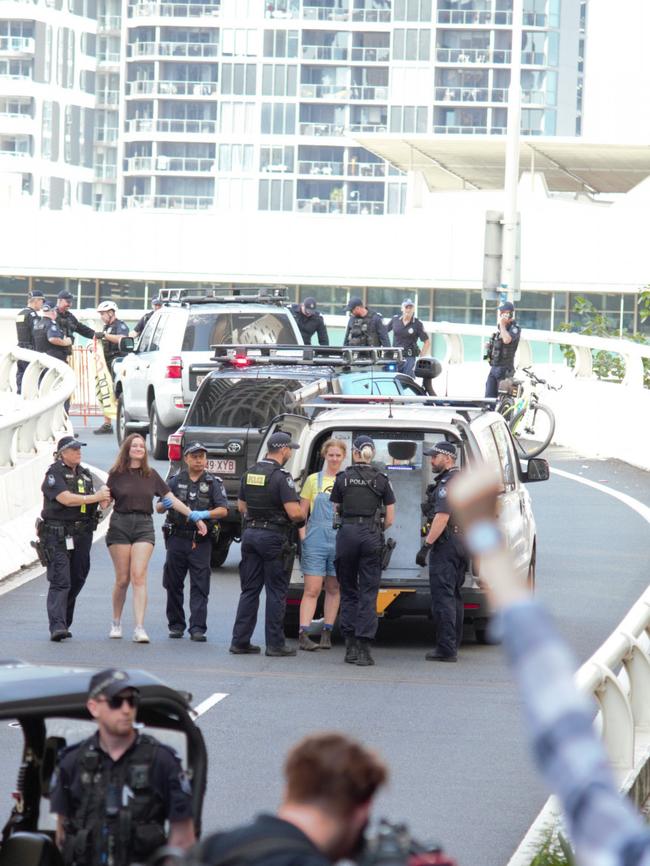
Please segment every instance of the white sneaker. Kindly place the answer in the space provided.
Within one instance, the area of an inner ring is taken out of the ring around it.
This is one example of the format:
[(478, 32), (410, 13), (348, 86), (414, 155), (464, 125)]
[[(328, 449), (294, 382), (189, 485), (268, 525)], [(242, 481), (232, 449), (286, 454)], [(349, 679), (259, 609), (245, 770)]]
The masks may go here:
[(146, 632), (143, 626), (136, 626), (134, 630), (133, 637), (133, 642), (144, 643), (150, 643), (149, 637)]
[(110, 629), (109, 636), (110, 639), (122, 639), (122, 628), (120, 623), (113, 622)]

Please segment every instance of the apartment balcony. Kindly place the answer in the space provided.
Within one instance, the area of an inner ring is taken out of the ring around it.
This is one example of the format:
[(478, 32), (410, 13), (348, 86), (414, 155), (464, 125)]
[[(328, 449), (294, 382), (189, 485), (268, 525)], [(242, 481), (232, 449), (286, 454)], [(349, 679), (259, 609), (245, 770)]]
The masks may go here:
[(354, 9), (352, 12), (352, 22), (373, 23), (382, 23), (391, 24), (391, 13), (390, 8), (381, 9), (373, 8), (368, 8), (364, 9)]
[(351, 160), (348, 164), (347, 174), (350, 176), (359, 177), (382, 178), (386, 176), (386, 164), (374, 162), (358, 162)]
[(436, 55), (438, 63), (444, 63), (456, 65), (494, 65), (509, 64), (511, 61), (511, 50), (496, 49), (492, 50), (488, 48), (483, 49), (449, 48), (440, 47), (436, 49)]
[[(523, 16), (523, 25), (526, 27), (547, 28), (551, 26), (550, 20), (550, 16), (544, 13), (528, 12), (524, 11)], [(559, 26), (559, 22), (555, 25), (555, 26)]]
[(95, 130), (94, 139), (95, 143), (106, 144), (114, 144), (118, 142), (119, 132), (117, 128), (108, 128), (96, 127)]
[(316, 175), (329, 176), (344, 176), (344, 166), (343, 162), (324, 161), (320, 160), (316, 161), (304, 160), (300, 160), (298, 164), (298, 174), (314, 176)]
[(111, 67), (119, 67), (121, 60), (121, 56), (120, 52), (113, 52), (105, 51), (107, 52), (102, 52), (97, 55), (97, 59), (98, 67), (102, 68)]
[(512, 13), (508, 11), (476, 10), (438, 10), (437, 15), (437, 22), (439, 25), (468, 26), (475, 27), (484, 25), (491, 26), (512, 26)]
[(384, 47), (352, 47), (351, 52), (351, 62), (376, 63), (388, 63), (390, 60), (390, 48), (386, 46)]
[[(13, 73), (0, 71), (0, 79), (6, 80), (25, 81), (32, 81), (32, 73), (31, 62), (26, 69), (21, 69), (18, 71)], [(28, 61), (22, 61), (27, 65)]]
[(346, 204), (341, 201), (333, 201), (323, 200), (316, 198), (311, 198), (307, 199), (297, 199), (297, 210), (302, 213), (323, 214), (345, 214), (343, 213), (358, 215), (382, 215), (385, 211), (385, 206), (383, 202), (348, 201)]
[(308, 6), (303, 3), (302, 18), (306, 20), (333, 21), (346, 21), (350, 20), (350, 9), (334, 8), (327, 6)]
[(121, 17), (116, 15), (99, 15), (97, 19), (97, 24), (98, 32), (103, 33), (117, 32), (121, 31)]
[(96, 181), (107, 182), (117, 181), (117, 169), (115, 165), (96, 165), (94, 168), (94, 177)]
[(385, 206), (383, 201), (347, 201), (345, 213), (355, 215), (375, 215), (373, 216), (383, 215), (385, 211)]
[(134, 57), (151, 56), (188, 58), (215, 58), (218, 53), (218, 44), (214, 43), (156, 42), (135, 42), (128, 45), (128, 57)]
[(220, 16), (220, 6), (216, 4), (191, 3), (187, 4), (158, 2), (151, 0), (151, 2), (141, 2), (129, 7), (129, 17), (135, 18), (150, 17), (159, 17), (179, 19), (191, 19)]
[(373, 101), (377, 100), (385, 102), (388, 100), (388, 87), (383, 86), (340, 85), (318, 84), (300, 84), (300, 99), (306, 99), (345, 100), (354, 101), (358, 100), (365, 101)]
[(213, 206), (214, 200), (213, 196), (153, 195), (146, 195), (134, 194), (124, 196), (124, 207), (129, 208), (158, 209), (175, 210), (206, 210)]
[(162, 155), (155, 157), (133, 157), (125, 159), (125, 173), (162, 173), (185, 174), (214, 174), (215, 162), (214, 158), (173, 157)]
[(386, 124), (364, 123), (350, 123), (347, 128), (347, 131), (354, 134), (361, 133), (384, 133), (388, 130)]
[(349, 56), (349, 51), (347, 47), (316, 45), (303, 45), (301, 51), (302, 59), (306, 61), (338, 61), (347, 60)]
[[(469, 87), (435, 87), (435, 98), (436, 102), (455, 103), (490, 103), (505, 104), (508, 100), (508, 88)], [(524, 90), (521, 94), (522, 104), (547, 105), (549, 96), (546, 92), (537, 90)]]
[(344, 125), (331, 123), (327, 123), (301, 122), (299, 126), (300, 135), (313, 136), (340, 136), (344, 135), (346, 131)]
[(133, 96), (150, 95), (192, 97), (209, 97), (217, 92), (217, 82), (183, 81), (148, 81), (134, 81), (126, 83), (126, 96)]
[(96, 93), (96, 106), (99, 108), (116, 108), (119, 104), (119, 91), (100, 91)]
[(208, 134), (213, 135), (216, 131), (216, 120), (190, 119), (160, 119), (156, 121), (149, 118), (136, 118), (125, 121), (125, 131), (129, 133), (137, 133), (146, 132), (180, 134)]
[(434, 133), (439, 134), (477, 134), (485, 135), (489, 131), (487, 126), (466, 126), (444, 125), (434, 126)]
[(15, 56), (28, 56), (35, 54), (35, 41), (33, 37), (4, 36), (0, 38), (0, 55)]
[(521, 61), (522, 65), (530, 65), (547, 67), (549, 65), (547, 55), (542, 52), (534, 52), (524, 51), (522, 54)]
[(114, 212), (117, 208), (115, 201), (102, 201), (97, 203), (93, 207), (93, 209), (98, 212)]

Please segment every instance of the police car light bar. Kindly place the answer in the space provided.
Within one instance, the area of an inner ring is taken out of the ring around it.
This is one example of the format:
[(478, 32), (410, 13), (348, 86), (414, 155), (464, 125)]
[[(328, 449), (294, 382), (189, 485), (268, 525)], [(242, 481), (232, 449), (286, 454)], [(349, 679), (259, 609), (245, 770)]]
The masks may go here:
[(185, 288), (163, 289), (159, 290), (158, 296), (163, 303), (175, 302), (200, 304), (205, 303), (267, 303), (284, 304), (290, 300), (287, 287), (279, 286), (275, 287), (267, 287), (253, 288), (247, 293), (242, 293), (242, 289), (233, 289), (227, 294), (218, 294), (219, 290), (212, 288), (190, 287)]

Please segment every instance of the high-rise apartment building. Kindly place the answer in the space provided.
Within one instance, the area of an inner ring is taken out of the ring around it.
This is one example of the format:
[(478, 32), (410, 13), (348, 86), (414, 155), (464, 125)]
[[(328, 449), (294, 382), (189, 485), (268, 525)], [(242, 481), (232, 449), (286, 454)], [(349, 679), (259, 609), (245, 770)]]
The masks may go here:
[[(380, 215), (402, 213), (406, 195), (405, 177), (355, 142), (355, 135), (371, 133), (505, 134), (512, 51), (512, 0), (186, 0), (0, 0), (0, 170), (20, 179), (20, 190), (37, 205), (55, 208), (86, 204), (102, 211), (124, 208), (261, 210)], [(522, 52), (522, 131), (529, 135), (580, 135), (585, 0), (525, 0)]]

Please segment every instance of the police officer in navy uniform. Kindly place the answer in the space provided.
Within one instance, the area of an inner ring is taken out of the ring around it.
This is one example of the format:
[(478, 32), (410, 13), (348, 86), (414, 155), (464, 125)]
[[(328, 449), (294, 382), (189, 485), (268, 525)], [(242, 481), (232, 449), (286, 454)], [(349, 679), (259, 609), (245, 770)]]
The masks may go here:
[(453, 443), (443, 440), (424, 450), (423, 454), (431, 457), (431, 466), (438, 479), (426, 489), (427, 500), (421, 505), (429, 527), (423, 543), (416, 557), (416, 563), (422, 568), (429, 557), (429, 576), (433, 619), (436, 632), (436, 647), (425, 655), (426, 660), (441, 662), (456, 662), (463, 632), (464, 606), (461, 594), (468, 564), (461, 533), (450, 507), (448, 496), (449, 490), (459, 472), (456, 462), (457, 450)]
[(329, 499), (335, 506), (340, 524), (337, 534), (335, 566), (341, 592), (339, 624), (346, 643), (345, 662), (365, 666), (375, 664), (370, 652), (370, 645), (377, 631), (376, 603), (381, 579), (381, 532), (393, 523), (395, 496), (386, 473), (370, 463), (375, 455), (374, 441), (368, 436), (359, 434), (353, 441), (352, 455), (353, 465), (337, 474)]
[(515, 365), (515, 356), (521, 334), (521, 329), (515, 320), (515, 312), (514, 305), (510, 302), (505, 302), (499, 306), (497, 316), (498, 330), (494, 332), (486, 348), (486, 358), (490, 364), (490, 371), (486, 382), (485, 393), (486, 398), (498, 398), (498, 385), (500, 381), (514, 375)]
[(343, 345), (352, 347), (377, 346), (390, 347), (390, 342), (387, 331), (380, 314), (369, 310), (364, 304), (360, 297), (354, 297), (349, 302), (346, 308), (350, 313)]
[[(200, 442), (193, 442), (184, 449), (184, 461), (187, 466), (168, 482), (172, 493), (196, 514), (196, 519), (204, 522), (208, 531), (206, 535), (200, 535), (197, 531), (198, 523), (184, 517), (176, 510), (169, 510), (163, 532), (165, 536), (167, 553), (163, 574), (163, 585), (167, 593), (166, 611), (170, 639), (181, 639), (185, 631), (186, 623), (183, 606), (184, 584), (188, 569), (190, 578), (190, 610), (189, 631), (191, 640), (205, 643), (207, 627), (207, 610), (211, 571), (210, 564), (212, 541), (218, 520), (227, 516), (228, 502), (221, 478), (206, 471), (207, 463), (207, 449)], [(158, 512), (165, 512), (165, 507), (161, 502), (155, 507)]]
[(308, 297), (300, 304), (291, 304), (290, 309), (297, 324), (303, 340), (306, 345), (310, 345), (314, 334), (317, 334), (319, 345), (324, 346), (329, 345), (329, 338), (326, 326), (322, 315), (318, 312), (316, 300), (312, 297)]
[[(140, 732), (134, 727), (139, 703), (139, 692), (127, 672), (110, 668), (95, 674), (90, 681), (87, 708), (99, 728), (93, 736), (63, 751), (51, 783), (50, 808), (57, 816), (56, 838), (65, 866), (123, 866), (134, 862), (143, 863), (164, 844), (187, 850), (195, 841), (191, 786), (174, 751), (151, 736)], [(165, 822), (169, 822), (169, 837), (165, 832)]]
[[(34, 325), (40, 318), (39, 314), (44, 302), (44, 297), (42, 291), (36, 290), (30, 293), (27, 306), (18, 312), (16, 319), (17, 344), (19, 348), (35, 350), (35, 345), (33, 333)], [(17, 374), (16, 378), (17, 392), (21, 394), (22, 382), (24, 372), (28, 365), (27, 361), (17, 360)]]
[(419, 341), (423, 341), (422, 353), (426, 355), (430, 350), (430, 340), (422, 322), (414, 315), (415, 307), (412, 299), (408, 298), (403, 301), (401, 308), (402, 312), (391, 319), (387, 327), (388, 332), (393, 332), (393, 345), (402, 349), (403, 361), (399, 364), (398, 371), (412, 376), (418, 355), (420, 354)]
[[(117, 305), (112, 301), (103, 301), (98, 305), (97, 310), (102, 320), (104, 327), (101, 336), (103, 343), (103, 348), (106, 365), (113, 381), (115, 380), (114, 363), (117, 358), (124, 357), (127, 353), (121, 349), (122, 337), (129, 337), (129, 329), (125, 322), (117, 318)], [(93, 431), (94, 435), (113, 434), (112, 419), (105, 415), (103, 424)]]
[(97, 332), (80, 322), (69, 310), (74, 297), (69, 291), (65, 290), (58, 293), (57, 297), (56, 312), (56, 322), (65, 337), (69, 337), (70, 341), (66, 354), (66, 358), (71, 355), (74, 338), (74, 334), (76, 333), (90, 340), (96, 337), (101, 340), (102, 332)]
[(284, 560), (294, 529), (303, 526), (304, 520), (299, 497), (292, 476), (282, 468), (290, 458), (292, 449), (299, 448), (286, 432), (274, 432), (268, 440), (268, 454), (242, 476), (237, 507), (242, 517), (244, 529), (242, 536), (240, 571), (241, 591), (230, 649), (233, 654), (260, 653), (260, 647), (249, 643), (256, 624), (261, 589), (265, 587), (266, 595), (265, 640), (267, 656), (284, 657), (296, 655), (296, 650), (286, 644), (283, 626), (290, 571)]
[(152, 309), (143, 315), (134, 327), (134, 333), (139, 336), (143, 331), (147, 323), (155, 312), (162, 308), (162, 301), (157, 296), (151, 300)]
[(76, 599), (82, 589), (90, 569), (90, 552), (96, 520), (97, 503), (108, 504), (111, 498), (109, 489), (104, 485), (95, 493), (91, 472), (81, 465), (81, 446), (85, 444), (70, 436), (65, 436), (58, 441), (55, 462), (48, 468), (41, 488), (44, 499), (38, 533), (49, 560), (47, 567), (48, 590), (47, 607), (51, 640), (57, 642), (72, 636), (69, 630), (72, 623)]

